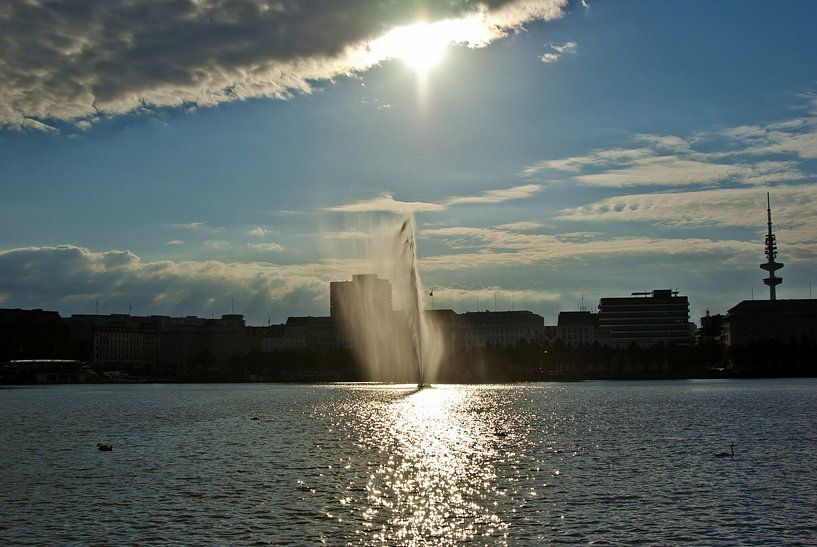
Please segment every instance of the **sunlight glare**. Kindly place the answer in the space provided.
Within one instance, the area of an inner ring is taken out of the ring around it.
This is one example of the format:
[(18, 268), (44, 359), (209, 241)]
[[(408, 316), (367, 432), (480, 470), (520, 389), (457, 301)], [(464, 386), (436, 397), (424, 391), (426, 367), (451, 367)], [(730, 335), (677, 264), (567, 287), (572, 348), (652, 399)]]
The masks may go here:
[(370, 52), (377, 59), (400, 59), (422, 76), (426, 74), (444, 58), (448, 44), (464, 44), (470, 47), (478, 47), (488, 43), (494, 35), (479, 17), (468, 17), (470, 18), (444, 20), (431, 23), (421, 21), (410, 25), (395, 28), (370, 44)]

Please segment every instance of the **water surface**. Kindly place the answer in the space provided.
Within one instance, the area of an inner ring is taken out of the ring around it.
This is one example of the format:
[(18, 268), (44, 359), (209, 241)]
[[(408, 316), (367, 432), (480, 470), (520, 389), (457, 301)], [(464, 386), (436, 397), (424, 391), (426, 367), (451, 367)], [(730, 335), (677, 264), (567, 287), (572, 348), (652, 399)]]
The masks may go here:
[[(144, 385), (32, 387), (0, 390), (0, 544), (13, 543), (334, 544), (569, 543), (817, 544), (817, 380), (709, 380), (664, 382), (598, 382), (488, 386), (439, 386), (417, 392), (408, 386), (356, 385)], [(736, 458), (714, 458), (735, 443)], [(113, 452), (97, 452), (96, 442), (112, 443)]]

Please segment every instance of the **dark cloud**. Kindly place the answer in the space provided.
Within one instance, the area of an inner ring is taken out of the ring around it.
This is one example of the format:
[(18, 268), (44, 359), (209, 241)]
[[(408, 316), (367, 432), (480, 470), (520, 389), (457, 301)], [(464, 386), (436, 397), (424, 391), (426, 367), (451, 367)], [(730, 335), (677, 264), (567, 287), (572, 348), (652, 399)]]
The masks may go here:
[(328, 282), (336, 268), (319, 264), (284, 266), (261, 262), (229, 263), (210, 260), (200, 261), (167, 261), (145, 262), (129, 251), (95, 252), (78, 246), (64, 246), (14, 249), (0, 252), (0, 307), (15, 307), (55, 309), (65, 314), (93, 312), (98, 299), (103, 313), (125, 313), (132, 301), (135, 314), (206, 315), (230, 312), (231, 300), (235, 300), (236, 311), (244, 314), (257, 325), (270, 316), (278, 320), (286, 314), (325, 314), (328, 310)]
[(567, 0), (440, 0), (436, 1), (360, 0), (85, 0), (8, 0), (0, 5), (0, 126), (37, 127), (37, 121), (89, 119), (97, 115), (123, 113), (147, 106), (208, 105), (251, 97), (284, 97), (295, 91), (309, 91), (310, 82), (364, 69), (382, 59), (368, 58), (364, 61), (352, 54), (389, 29), (415, 20), (420, 16), (430, 20), (476, 15), (495, 37), (530, 20), (558, 17)]

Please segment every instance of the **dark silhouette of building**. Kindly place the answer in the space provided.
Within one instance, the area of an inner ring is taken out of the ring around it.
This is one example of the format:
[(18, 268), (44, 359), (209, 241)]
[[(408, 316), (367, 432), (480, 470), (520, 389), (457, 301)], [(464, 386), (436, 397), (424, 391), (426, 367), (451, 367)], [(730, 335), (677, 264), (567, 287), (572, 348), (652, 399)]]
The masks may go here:
[(692, 339), (689, 323), (689, 304), (687, 296), (679, 296), (677, 292), (669, 289), (664, 289), (647, 292), (637, 292), (628, 297), (601, 298), (599, 305), (598, 322), (600, 328), (610, 333), (611, 344), (621, 346), (634, 343), (643, 346), (649, 346), (657, 343), (690, 344)]
[(333, 348), (339, 346), (338, 329), (335, 321), (332, 317), (320, 316), (316, 317), (309, 316), (305, 317), (289, 317), (285, 325), (284, 340), (285, 347), (297, 349), (308, 348)]
[(461, 332), (457, 337), (457, 349), (469, 349), (490, 346), (498, 347), (505, 346), (514, 346), (521, 342), (541, 342), (544, 334), (544, 317), (529, 311), (501, 311), (495, 312), (486, 311), (482, 312), (467, 312), (461, 315)]
[(379, 278), (374, 274), (355, 274), (351, 281), (336, 281), (330, 282), (330, 317), (337, 319), (340, 317), (341, 309), (347, 310), (346, 313), (357, 311), (372, 310), (381, 310), (389, 312), (392, 310), (392, 286), (388, 280)]
[(558, 316), (555, 337), (560, 340), (565, 344), (572, 346), (589, 345), (595, 343), (602, 345), (607, 345), (610, 341), (610, 333), (599, 328), (598, 314), (593, 314), (588, 311), (581, 310), (579, 311), (566, 311), (560, 312)]
[(41, 309), (28, 310), (18, 309), (0, 309), (0, 361), (6, 361), (24, 359), (65, 359), (70, 352), (70, 332), (68, 326), (56, 311), (45, 311)]
[(805, 339), (812, 345), (817, 344), (817, 300), (809, 299), (787, 299), (783, 300), (756, 301), (750, 300), (741, 302), (729, 310), (724, 318), (723, 335), (725, 344), (732, 346), (757, 342), (768, 342), (773, 340), (785, 343), (793, 341), (800, 342)]
[(724, 315), (720, 314), (711, 315), (708, 309), (706, 315), (700, 318), (700, 327), (696, 333), (697, 339), (699, 343), (716, 343), (722, 341), (722, 335), (724, 320)]

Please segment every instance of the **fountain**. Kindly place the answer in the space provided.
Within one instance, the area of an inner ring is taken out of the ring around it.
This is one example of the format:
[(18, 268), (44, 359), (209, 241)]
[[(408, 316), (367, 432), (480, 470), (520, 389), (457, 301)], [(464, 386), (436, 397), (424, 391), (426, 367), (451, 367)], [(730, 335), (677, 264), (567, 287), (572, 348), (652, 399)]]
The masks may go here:
[(369, 380), (408, 383), (416, 383), (420, 388), (432, 380), (442, 358), (444, 339), (422, 308), (423, 287), (417, 269), (416, 247), (414, 221), (411, 216), (404, 216), (397, 230), (393, 224), (370, 227), (366, 251), (366, 266), (391, 280), (380, 279), (375, 275), (356, 275), (346, 288), (336, 287), (332, 299), (344, 343), (355, 351), (366, 370), (366, 375)]
[(413, 219), (406, 217), (403, 222), (398, 235), (402, 240), (402, 252), (401, 256), (409, 276), (409, 299), (407, 312), (409, 325), (417, 366), (417, 374), (418, 388), (424, 387), (423, 352), (423, 316), (420, 304), (421, 298), (416, 265), (416, 245), (414, 231)]

